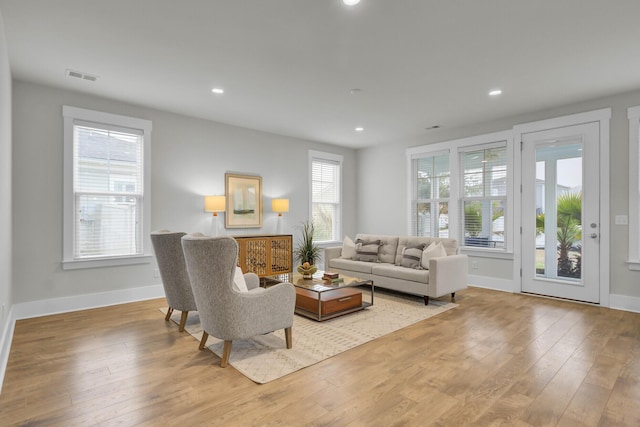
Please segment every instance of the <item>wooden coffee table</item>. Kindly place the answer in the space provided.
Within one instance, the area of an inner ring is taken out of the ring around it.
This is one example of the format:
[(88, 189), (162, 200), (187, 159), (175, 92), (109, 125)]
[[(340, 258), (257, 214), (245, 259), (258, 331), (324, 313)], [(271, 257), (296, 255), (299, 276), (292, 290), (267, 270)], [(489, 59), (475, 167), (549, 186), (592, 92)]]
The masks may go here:
[[(339, 275), (344, 281), (340, 283), (332, 283), (322, 278), (324, 272), (320, 271), (313, 275), (313, 279), (304, 279), (300, 273), (290, 273), (274, 276), (270, 276), (266, 279), (275, 282), (290, 282), (295, 286), (296, 297), (295, 314), (315, 320), (322, 321), (362, 310), (373, 305), (375, 288), (372, 280), (367, 280), (343, 275)], [(367, 285), (370, 289), (368, 301), (363, 300), (363, 290), (357, 287)]]

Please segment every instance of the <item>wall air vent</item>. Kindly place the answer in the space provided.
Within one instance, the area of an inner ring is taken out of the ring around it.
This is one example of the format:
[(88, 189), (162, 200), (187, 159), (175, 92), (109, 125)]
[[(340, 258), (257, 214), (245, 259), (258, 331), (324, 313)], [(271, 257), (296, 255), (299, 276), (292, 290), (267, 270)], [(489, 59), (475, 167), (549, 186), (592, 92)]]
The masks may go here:
[(86, 73), (81, 72), (68, 69), (67, 68), (66, 73), (67, 76), (81, 79), (94, 82), (97, 80), (98, 76), (93, 75)]

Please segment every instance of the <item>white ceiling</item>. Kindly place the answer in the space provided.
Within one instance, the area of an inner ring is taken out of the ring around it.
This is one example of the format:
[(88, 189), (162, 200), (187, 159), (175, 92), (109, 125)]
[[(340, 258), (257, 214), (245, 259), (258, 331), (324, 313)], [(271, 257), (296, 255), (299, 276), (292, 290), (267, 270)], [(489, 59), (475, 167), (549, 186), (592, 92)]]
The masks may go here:
[[(428, 126), (458, 127), (640, 88), (640, 0), (364, 0), (352, 8), (333, 0), (0, 0), (14, 77), (252, 129), (357, 148), (398, 141), (426, 134)], [(65, 76), (66, 68), (99, 76), (95, 83)], [(489, 98), (488, 91), (499, 87), (505, 92), (498, 98)], [(225, 88), (225, 94), (216, 96), (210, 92), (215, 85)], [(364, 132), (355, 133), (355, 126), (365, 127)], [(362, 89), (352, 96), (350, 89)]]

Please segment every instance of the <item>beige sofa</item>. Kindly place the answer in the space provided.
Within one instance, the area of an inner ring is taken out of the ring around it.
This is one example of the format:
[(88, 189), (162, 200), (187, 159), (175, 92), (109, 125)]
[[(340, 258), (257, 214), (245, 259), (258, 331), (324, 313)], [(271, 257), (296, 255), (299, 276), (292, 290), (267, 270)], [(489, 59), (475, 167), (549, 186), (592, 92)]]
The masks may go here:
[[(424, 297), (425, 304), (429, 303), (429, 298), (437, 298), (450, 293), (453, 299), (456, 291), (467, 288), (468, 266), (468, 256), (460, 254), (456, 239), (407, 236), (397, 236), (366, 234), (357, 234), (353, 242), (379, 242), (377, 260), (372, 262), (357, 260), (358, 256), (348, 257), (342, 256), (343, 246), (329, 247), (324, 251), (325, 270), (366, 279), (373, 280), (375, 286), (399, 291)], [(403, 261), (404, 249), (430, 245), (433, 241), (441, 242), (446, 252), (446, 256), (424, 259), (424, 266), (420, 265), (413, 268), (401, 265), (407, 263)], [(345, 246), (345, 252), (351, 252), (351, 249)]]

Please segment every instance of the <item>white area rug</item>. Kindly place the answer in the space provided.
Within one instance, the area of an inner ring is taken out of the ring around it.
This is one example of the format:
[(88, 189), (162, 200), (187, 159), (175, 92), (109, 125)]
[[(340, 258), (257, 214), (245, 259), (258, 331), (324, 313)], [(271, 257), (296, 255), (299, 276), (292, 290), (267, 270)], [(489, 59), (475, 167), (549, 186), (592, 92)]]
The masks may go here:
[[(295, 315), (293, 327), (293, 349), (286, 350), (284, 330), (279, 330), (269, 334), (258, 336), (248, 340), (239, 340), (233, 341), (229, 364), (256, 383), (266, 383), (316, 363), (362, 344), (458, 306), (459, 305), (431, 299), (429, 305), (425, 306), (422, 298), (406, 295), (386, 293), (376, 290), (374, 305), (364, 310), (322, 322), (318, 322)], [(185, 329), (200, 342), (202, 333), (197, 312), (190, 312)], [(218, 356), (222, 357), (223, 341), (209, 335), (207, 347)], [(179, 323), (181, 313), (176, 310), (171, 317), (174, 322)], [(368, 290), (364, 290), (363, 298), (368, 296)], [(166, 313), (166, 308), (161, 310)]]

